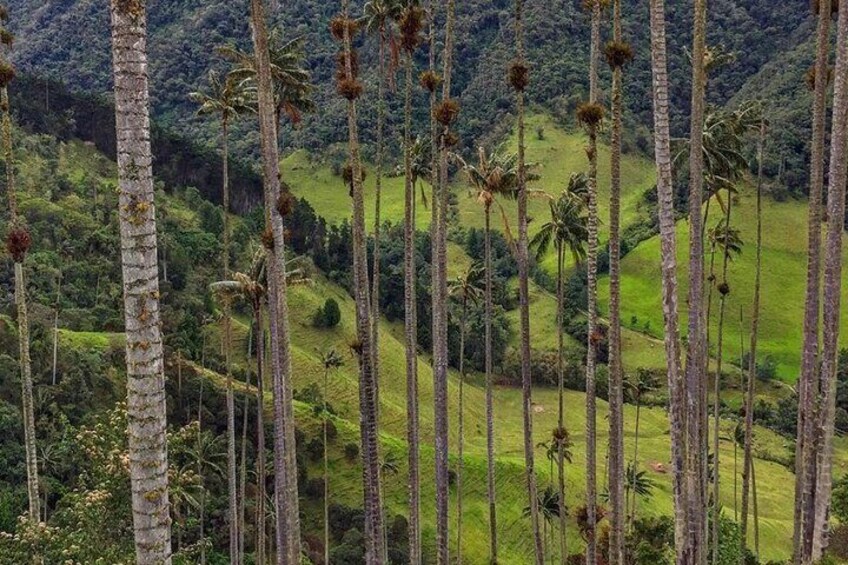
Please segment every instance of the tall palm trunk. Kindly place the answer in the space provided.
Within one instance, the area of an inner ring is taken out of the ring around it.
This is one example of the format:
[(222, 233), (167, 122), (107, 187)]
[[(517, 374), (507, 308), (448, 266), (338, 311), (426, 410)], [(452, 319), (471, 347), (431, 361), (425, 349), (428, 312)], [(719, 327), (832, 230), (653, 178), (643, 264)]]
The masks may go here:
[[(245, 518), (246, 508), (247, 460), (247, 433), (249, 422), (250, 398), (246, 393), (243, 402), (243, 413), (241, 439), (241, 450), (240, 455), (238, 507), (239, 511), (238, 522), (238, 555), (240, 564), (245, 561)], [(250, 385), (250, 374), (248, 371), (245, 385), (248, 389)]]
[(493, 359), (492, 330), (493, 306), (493, 291), (491, 229), (491, 204), (487, 202), (485, 206), (485, 242), (484, 246), (485, 274), (485, 362), (486, 384), (486, 426), (487, 456), (487, 496), (489, 508), (490, 552), (490, 565), (498, 564), (498, 556), (495, 477), (494, 418), (493, 395)]
[(53, 340), (52, 365), (52, 385), (55, 386), (57, 381), (57, 375), (59, 331), (58, 325), (59, 321), (61, 293), (61, 288), (63, 275), (62, 275), (61, 268), (57, 278), (56, 300), (54, 307)]
[[(226, 378), (227, 444), (228, 517), (229, 529), (230, 558), (232, 563), (236, 565), (240, 563), (240, 555), (238, 550), (240, 536), (239, 531), (236, 462), (235, 415), (233, 380), (231, 365), (232, 343), (231, 300), (226, 293), (223, 298), (223, 321), (225, 366)], [(228, 122), (225, 116), (222, 121), (223, 165), (223, 267), (222, 280), (230, 280), (230, 253), (229, 212), (230, 206), (228, 158)]]
[[(608, 469), (611, 515), (610, 548), (610, 564), (622, 565), (624, 557), (623, 549), (624, 539), (625, 506), (623, 481), (625, 476), (623, 436), (624, 432), (623, 413), (623, 380), (620, 309), (620, 241), (621, 174), (622, 117), (623, 108), (622, 65), (614, 65), (612, 71), (612, 107), (613, 121), (611, 145), (611, 173), (609, 263), (610, 286), (609, 295), (610, 299), (609, 310), (610, 325), (609, 340), (610, 357), (609, 361), (610, 445), (610, 462)], [(622, 45), (621, 0), (614, 0), (613, 39), (616, 45)]]
[[(729, 249), (728, 245), (730, 228), (732, 205), (732, 197), (729, 193), (726, 207), (722, 271), (722, 286), (720, 290), (719, 318), (718, 323), (716, 372), (714, 378), (714, 389), (713, 418), (714, 422), (713, 447), (713, 511), (711, 535), (712, 563), (718, 563), (719, 543), (720, 485), (719, 450), (720, 444), (720, 399), (723, 358), (723, 336), (726, 308), (727, 291), (729, 291), (728, 281)], [(711, 275), (713, 270), (712, 259), (711, 261)], [(709, 291), (710, 298), (712, 294), (712, 287)]]
[(565, 444), (566, 439), (564, 421), (564, 323), (563, 254), (563, 241), (558, 238), (556, 242), (557, 264), (557, 370), (558, 386), (557, 453), (558, 474), (557, 479), (560, 508), (559, 513), (560, 564), (565, 565), (568, 556), (566, 533), (567, 517), (565, 510), (565, 480), (564, 476)]
[(328, 420), (329, 416), (328, 412), (327, 397), (329, 393), (329, 369), (327, 366), (324, 371), (323, 402), (323, 421), (322, 425), (323, 453), (323, 509), (324, 543), (324, 564), (329, 565), (330, 545), (329, 520), (329, 468), (328, 443)]
[[(524, 85), (518, 85), (514, 80), (517, 102), (518, 158), (518, 260), (519, 282), (521, 357), (523, 430), (526, 481), (528, 490), (531, 526), (534, 539), (535, 561), (538, 565), (544, 564), (544, 554), (543, 541), (540, 529), (539, 505), (534, 464), (533, 424), (532, 419), (532, 390), (529, 297), (529, 266), (526, 170), (525, 155), (525, 112)], [(516, 65), (522, 67), (526, 76), (523, 28), (523, 0), (515, 0), (515, 17)]]
[(821, 207), (823, 192), (828, 80), (824, 79), (829, 73), (830, 32), (832, 0), (819, 0), (818, 22), (816, 35), (817, 49), (815, 72), (814, 100), (812, 114), (811, 178), (809, 193), (807, 269), (803, 330), (804, 334), (799, 385), (799, 401), (795, 463), (795, 494), (793, 544), (793, 561), (797, 564), (809, 562), (812, 547), (813, 511), (813, 486), (815, 482), (815, 421), (816, 399), (818, 395), (818, 378), (821, 266)]
[[(348, 102), (348, 138), (352, 178), (352, 197), (353, 267), (354, 291), (356, 307), (357, 341), (360, 378), (360, 412), (365, 516), (366, 564), (380, 565), (385, 562), (381, 505), (376, 395), (372, 348), (372, 331), (367, 259), (363, 180), (358, 133), (356, 98), (352, 96)], [(343, 44), (346, 76), (349, 81), (355, 80), (352, 65), (352, 42), (350, 26), (345, 24)], [(343, 0), (342, 4), (345, 21), (348, 17), (348, 0)]]
[[(447, 279), (446, 275), (447, 257), (446, 243), (448, 200), (448, 147), (449, 125), (444, 124), (439, 142), (438, 199), (432, 204), (438, 208), (433, 245), (434, 280), (433, 285), (433, 334), (435, 415), (436, 505), (437, 527), (437, 565), (447, 565), (449, 556), (448, 509), (448, 429), (448, 408), (447, 293)], [(446, 0), (446, 32), (443, 59), (443, 83), (442, 102), (446, 103), (451, 96), (455, 15), (455, 0)]]
[(384, 67), (385, 49), (385, 30), (381, 27), (379, 34), (378, 93), (377, 122), (377, 142), (376, 155), (374, 246), (372, 257), (372, 292), (371, 303), (372, 311), (371, 316), (372, 362), (373, 366), (377, 421), (377, 426), (379, 430), (379, 361), (380, 287), (381, 201), (384, 153), (385, 94), (385, 71)]
[(142, 0), (131, 1), (111, 0), (112, 51), (114, 71), (120, 218), (125, 319), (128, 394), (127, 405), (130, 469), (136, 561), (141, 565), (171, 563), (171, 539), (167, 472), (166, 401), (160, 316), (156, 228), (150, 137), (146, 42), (146, 2)]
[(706, 522), (706, 505), (703, 497), (706, 481), (703, 471), (706, 454), (702, 448), (706, 437), (704, 427), (706, 408), (704, 397), (706, 393), (705, 370), (706, 344), (704, 311), (704, 251), (702, 221), (703, 183), (703, 133), (706, 83), (705, 60), (706, 0), (695, 0), (694, 11), (692, 62), (692, 99), (689, 168), (689, 247), (688, 344), (685, 373), (686, 391), (687, 436), (686, 479), (688, 494), (688, 547), (685, 554), (690, 563), (702, 563), (706, 549), (704, 537)]
[[(753, 440), (753, 413), (757, 372), (757, 353), (760, 307), (762, 254), (762, 179), (759, 178), (757, 188), (757, 246), (756, 269), (752, 309), (751, 330), (751, 338), (749, 350), (748, 379), (745, 400), (745, 420), (743, 466), (741, 512), (740, 532), (743, 554), (747, 543), (748, 508), (749, 502), (749, 490), (753, 468), (752, 444)], [(761, 126), (759, 149), (759, 167), (761, 172), (764, 146), (765, 122)]]
[[(25, 459), (27, 478), (27, 490), (29, 506), (29, 519), (34, 522), (39, 522), (39, 488), (34, 411), (33, 387), (30, 352), (29, 322), (27, 305), (25, 276), (23, 266), (27, 248), (17, 252), (11, 248), (12, 233), (10, 233), (9, 248), (14, 260), (14, 298), (17, 314), (19, 353), (22, 393), (22, 418), (24, 425)], [(11, 118), (7, 85), (0, 88), (0, 106), (3, 112), (3, 150), (6, 167), (7, 193), (11, 220), (10, 231), (19, 233), (29, 247), (29, 236), (18, 216), (15, 182), (14, 157)], [(58, 333), (54, 331), (54, 359)], [(54, 362), (54, 385), (55, 383), (55, 360)]]
[[(599, 224), (597, 194), (598, 172), (597, 147), (597, 123), (589, 126), (589, 149), (588, 245), (587, 250), (588, 333), (586, 375), (586, 412), (587, 416), (586, 429), (587, 440), (586, 505), (589, 528), (587, 538), (586, 561), (587, 565), (594, 565), (597, 561), (596, 532), (597, 510), (597, 460), (596, 383), (597, 343), (600, 337), (597, 315), (597, 269), (599, 238), (598, 234)], [(600, 29), (601, 7), (600, 0), (592, 0), (589, 75), (590, 89), (589, 104), (597, 104), (599, 100), (598, 67), (600, 44)]]
[(265, 193), (266, 221), (273, 237), (273, 249), (268, 250), (268, 290), (270, 315), (271, 357), (273, 392), (275, 494), (277, 563), (298, 563), (300, 554), (300, 525), (297, 483), (295, 430), (292, 398), (290, 341), (284, 249), (285, 245), (283, 218), (274, 208), (281, 195), (275, 111), (266, 18), (262, 0), (251, 0), (251, 20), (255, 53), (257, 59), (258, 99), (263, 177)]
[(817, 474), (814, 513), (814, 531), (812, 559), (818, 561), (827, 545), (829, 536), (828, 523), (831, 503), (833, 444), (834, 435), (841, 303), (842, 255), (845, 208), (846, 167), (848, 163), (848, 3), (842, 2), (839, 7), (836, 56), (831, 148), (828, 195), (828, 225), (826, 241), (823, 305), (823, 342), (820, 385), (820, 419), (818, 425), (822, 435), (822, 441), (817, 452)]
[(463, 413), (464, 407), (465, 353), (465, 348), (467, 316), (467, 296), (462, 298), (462, 307), (460, 327), (459, 393), (458, 410), (458, 444), (457, 459), (458, 463), (456, 483), (457, 501), (457, 547), (456, 564), (461, 565), (462, 561), (462, 541), (463, 495), (462, 489), (463, 485), (464, 451), (464, 417)]
[(257, 484), (256, 527), (257, 533), (256, 544), (256, 565), (265, 565), (266, 536), (265, 506), (266, 470), (264, 416), (264, 402), (265, 346), (264, 327), (261, 302), (260, 297), (254, 297), (254, 317), (256, 328), (257, 376), (256, 388), (257, 392), (257, 411), (256, 420), (257, 442)]
[(670, 415), (675, 531), (675, 543), (678, 553), (678, 564), (686, 541), (687, 509), (686, 491), (683, 484), (684, 473), (686, 425), (683, 381), (680, 368), (680, 354), (678, 312), (678, 295), (674, 198), (672, 182), (669, 115), (669, 90), (664, 0), (650, 0), (650, 16), (653, 88), (655, 158), (657, 169), (657, 182), (661, 248), (662, 294), (664, 322), (664, 337), (668, 383), (670, 394)]
[(421, 548), (420, 504), (420, 464), (418, 395), (417, 318), (416, 267), (415, 254), (415, 188), (412, 178), (412, 106), (413, 56), (407, 52), (405, 64), (404, 151), (405, 183), (404, 249), (404, 286), (406, 369), (408, 461), (409, 469), (409, 531), (410, 565), (420, 565), (422, 557)]

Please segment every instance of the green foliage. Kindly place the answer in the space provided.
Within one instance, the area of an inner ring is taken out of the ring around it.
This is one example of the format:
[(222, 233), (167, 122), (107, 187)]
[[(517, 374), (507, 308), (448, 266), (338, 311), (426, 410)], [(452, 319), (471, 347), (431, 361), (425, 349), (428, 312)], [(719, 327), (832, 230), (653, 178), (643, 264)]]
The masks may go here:
[(333, 328), (337, 326), (341, 320), (341, 312), (337, 301), (332, 298), (328, 298), (322, 307), (318, 308), (313, 316), (313, 326), (320, 328)]

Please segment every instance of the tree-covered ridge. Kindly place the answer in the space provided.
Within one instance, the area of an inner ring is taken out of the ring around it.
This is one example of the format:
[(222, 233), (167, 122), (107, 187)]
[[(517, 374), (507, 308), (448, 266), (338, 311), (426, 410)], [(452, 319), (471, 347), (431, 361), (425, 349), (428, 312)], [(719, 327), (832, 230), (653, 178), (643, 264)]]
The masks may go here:
[[(230, 2), (173, 2), (157, 0), (149, 4), (152, 101), (155, 114), (162, 124), (214, 144), (215, 130), (192, 116), (195, 109), (187, 97), (202, 81), (210, 67), (222, 68), (222, 61), (213, 48), (231, 42), (244, 47), (249, 36), (241, 5)], [(37, 0), (11, 0), (8, 7), (19, 16), (13, 24), (20, 40), (14, 55), (22, 70), (31, 70), (91, 93), (105, 93), (111, 86), (106, 5), (95, 0), (43, 4)], [(514, 104), (503, 75), (512, 55), (511, 3), (502, 1), (470, 0), (457, 5), (457, 66), (454, 79), (458, 99), (466, 101), (458, 123), (463, 143), (473, 148), (472, 140), (499, 136), (504, 118), (514, 111)], [(811, 19), (805, 3), (774, 3), (763, 0), (721, 0), (710, 5), (708, 37), (709, 47), (734, 55), (734, 60), (717, 68), (710, 76), (709, 101), (722, 106), (766, 65), (808, 38)], [(527, 94), (532, 103), (545, 105), (569, 123), (573, 123), (573, 112), (588, 88), (586, 68), (588, 37), (587, 20), (578, 0), (558, 0), (551, 2), (530, 2), (526, 8), (527, 54), (533, 78)], [(334, 52), (327, 28), (336, 6), (319, 0), (282, 1), (274, 16), (289, 37), (304, 36), (310, 71), (316, 84), (315, 101), (323, 111), (306, 117), (301, 129), (285, 132), (286, 146), (316, 150), (343, 139), (343, 108), (333, 85)], [(651, 122), (648, 14), (646, 2), (625, 0), (622, 7), (627, 15), (623, 30), (637, 54), (625, 86), (625, 117), (632, 127), (625, 128), (628, 147), (650, 153), (647, 128)], [(687, 47), (692, 41), (685, 0), (668, 1), (669, 49), (674, 135), (682, 135), (688, 121), (689, 64)], [(376, 49), (362, 50), (364, 81), (370, 95), (363, 98), (360, 119), (365, 140), (373, 141), (376, 121)], [(399, 89), (389, 95), (389, 123), (392, 140), (401, 136), (403, 100)], [(258, 138), (253, 128), (243, 128), (234, 142), (241, 152), (253, 152)], [(415, 121), (423, 124), (427, 117), (424, 96), (417, 93), (414, 106)], [(788, 72), (781, 81), (786, 89), (803, 80)], [(357, 14), (362, 7), (353, 2), (351, 10)], [(608, 70), (604, 65), (604, 84), (608, 84)], [(791, 101), (802, 95), (792, 89)], [(609, 39), (605, 23), (603, 42)], [(54, 37), (68, 38), (58, 45)], [(751, 99), (759, 94), (750, 88)]]

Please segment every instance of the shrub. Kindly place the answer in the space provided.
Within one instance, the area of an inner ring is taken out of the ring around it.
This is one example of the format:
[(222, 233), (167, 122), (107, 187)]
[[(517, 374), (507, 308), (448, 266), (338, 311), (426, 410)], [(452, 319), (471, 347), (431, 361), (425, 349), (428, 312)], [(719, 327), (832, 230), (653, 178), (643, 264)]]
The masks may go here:
[(358, 444), (352, 442), (348, 443), (344, 446), (344, 455), (348, 460), (353, 461), (358, 457), (359, 453), (359, 448)]
[(323, 306), (318, 308), (313, 316), (313, 326), (321, 328), (334, 328), (341, 322), (341, 312), (338, 302), (332, 298), (328, 298), (325, 302)]

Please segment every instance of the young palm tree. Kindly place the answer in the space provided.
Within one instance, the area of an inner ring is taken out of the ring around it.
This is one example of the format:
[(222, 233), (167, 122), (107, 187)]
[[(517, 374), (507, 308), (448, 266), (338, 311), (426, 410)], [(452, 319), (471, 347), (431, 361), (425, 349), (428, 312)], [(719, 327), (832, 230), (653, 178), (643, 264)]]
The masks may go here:
[(509, 80), (516, 93), (517, 104), (518, 156), (517, 198), (518, 202), (518, 254), (520, 318), (523, 431), (524, 439), (525, 471), (528, 491), (531, 526), (534, 538), (535, 562), (540, 565), (544, 562), (544, 550), (540, 527), (536, 479), (534, 465), (534, 455), (532, 411), (532, 390), (529, 301), (529, 248), (527, 206), (527, 186), (525, 152), (525, 103), (524, 92), (529, 83), (529, 69), (525, 61), (523, 21), (524, 0), (515, 0), (515, 26), (516, 58), (509, 70)]
[[(34, 522), (39, 522), (39, 487), (34, 410), (33, 387), (30, 351), (29, 322), (26, 293), (26, 284), (23, 264), (31, 243), (30, 236), (22, 218), (18, 216), (15, 182), (15, 165), (13, 145), (11, 115), (8, 88), (15, 75), (15, 70), (8, 58), (14, 37), (6, 28), (8, 13), (3, 9), (0, 24), (2, 46), (3, 51), (0, 55), (0, 106), (2, 110), (2, 140), (6, 174), (6, 186), (10, 219), (6, 243), (8, 252), (13, 257), (15, 278), (14, 287), (14, 298), (17, 314), (19, 352), (22, 392), (22, 418), (24, 425), (24, 440), (29, 510), (28, 518)], [(54, 334), (54, 346), (57, 341)]]
[[(631, 397), (636, 406), (633, 458), (627, 469), (632, 469), (638, 473), (639, 462), (638, 461), (638, 451), (642, 401), (645, 395), (659, 388), (659, 383), (656, 377), (651, 371), (644, 369), (638, 369), (635, 378), (627, 384), (630, 391)], [(629, 526), (632, 532), (632, 525), (635, 520), (636, 508), (636, 497), (632, 495), (629, 516)], [(629, 481), (628, 489), (630, 493), (636, 492), (636, 485)]]
[(383, 535), (377, 417), (377, 402), (375, 376), (373, 369), (371, 308), (367, 258), (363, 181), (357, 122), (357, 100), (364, 89), (356, 76), (353, 60), (352, 36), (358, 25), (348, 17), (348, 0), (342, 0), (342, 14), (334, 23), (333, 29), (339, 28), (341, 33), (334, 32), (342, 43), (337, 76), (339, 93), (347, 99), (347, 107), (353, 214), (353, 268), (356, 311), (357, 339), (355, 349), (358, 356), (360, 377), (360, 410), (365, 516), (366, 564), (381, 565), (385, 562)]
[(120, 218), (127, 364), (129, 453), (136, 559), (139, 564), (171, 563), (171, 537), (168, 490), (165, 387), (160, 319), (156, 227), (149, 119), (149, 103), (146, 48), (146, 1), (132, 1), (112, 0), (110, 4), (116, 115)]
[[(223, 189), (223, 271), (222, 278), (226, 281), (230, 276), (230, 203), (228, 158), (229, 125), (238, 114), (246, 110), (247, 106), (243, 91), (239, 83), (232, 79), (221, 80), (217, 73), (210, 71), (209, 78), (210, 92), (192, 92), (190, 98), (200, 106), (198, 110), (198, 115), (215, 115), (220, 119), (222, 135)], [(230, 558), (235, 563), (239, 563), (238, 544), (240, 534), (236, 517), (236, 510), (238, 506), (236, 491), (235, 415), (232, 372), (231, 367), (232, 341), (231, 316), (231, 303), (226, 297), (223, 301), (223, 325), (225, 356), (228, 453), (228, 517), (230, 537)]]
[(822, 432), (822, 441), (816, 454), (818, 475), (816, 479), (812, 557), (814, 561), (820, 560), (829, 540), (828, 524), (831, 501), (834, 427), (841, 303), (842, 247), (843, 219), (845, 215), (846, 162), (848, 164), (848, 2), (839, 2), (839, 8), (834, 87), (833, 116), (827, 209), (828, 225), (826, 238), (823, 289), (823, 341), (820, 386), (820, 411), (818, 427)]
[(273, 389), (275, 496), (277, 563), (296, 563), (300, 555), (300, 522), (297, 484), (295, 430), (292, 400), (290, 336), (288, 314), (283, 215), (286, 199), (281, 193), (281, 181), (279, 173), (279, 151), (277, 141), (277, 123), (273, 68), (270, 55), (267, 24), (262, 0), (251, 0), (250, 10), (256, 66), (256, 88), (265, 192), (266, 223), (270, 237), (264, 239), (267, 248), (267, 287), (270, 319), (271, 359)]
[(623, 68), (633, 57), (632, 48), (623, 41), (621, 7), (621, 0), (613, 0), (613, 41), (608, 44), (606, 51), (607, 60), (612, 70), (612, 107), (613, 121), (611, 141), (611, 170), (609, 264), (610, 284), (609, 320), (610, 324), (609, 341), (610, 357), (609, 361), (610, 441), (610, 464), (608, 468), (611, 513), (610, 558), (613, 564), (623, 564), (624, 523), (626, 516), (626, 504), (622, 479), (624, 474), (623, 383), (620, 308), (620, 232), (622, 119), (623, 109), (623, 87), (622, 82)]
[(481, 281), (483, 274), (483, 268), (478, 264), (473, 264), (448, 284), (448, 295), (460, 302), (460, 347), (459, 370), (460, 374), (458, 412), (458, 466), (456, 480), (457, 502), (457, 550), (456, 559), (457, 563), (462, 563), (462, 519), (463, 513), (462, 496), (464, 429), (463, 431), (464, 416), (465, 342), (467, 331), (467, 319), (469, 303), (476, 306), (482, 296)]
[[(272, 28), (267, 34), (272, 82), (275, 122), (279, 128), (284, 115), (295, 125), (301, 121), (303, 113), (314, 110), (315, 106), (312, 97), (313, 86), (310, 81), (310, 73), (305, 66), (305, 41), (303, 37), (286, 38), (280, 28)], [(246, 99), (254, 105), (258, 102), (257, 62), (254, 54), (248, 51), (242, 51), (232, 45), (217, 47), (217, 52), (234, 64), (228, 76), (242, 85)]]
[(332, 370), (342, 367), (344, 364), (342, 359), (335, 349), (332, 349), (321, 355), (321, 361), (324, 371), (322, 426), (323, 444), (323, 472), (324, 492), (323, 509), (324, 531), (324, 563), (330, 564), (329, 556), (330, 548), (329, 523), (329, 468), (328, 445), (328, 424), (330, 416), (328, 408), (327, 399), (329, 392), (329, 376)]
[[(586, 176), (581, 174), (572, 174), (568, 187), (556, 201), (550, 203), (551, 219), (541, 227), (530, 243), (530, 248), (534, 250), (538, 261), (548, 252), (552, 243), (555, 245), (557, 261), (557, 315), (558, 337), (557, 365), (558, 383), (558, 427), (555, 433), (558, 468), (558, 493), (561, 500), (565, 500), (564, 461), (565, 442), (561, 440), (566, 437), (564, 422), (564, 307), (563, 278), (565, 253), (570, 252), (576, 266), (586, 258), (585, 244), (588, 238), (587, 219), (584, 213), (585, 201), (581, 195), (588, 183)], [(559, 517), (560, 521), (560, 547), (561, 561), (568, 557), (565, 538), (566, 516), (563, 512)]]
[(658, 214), (660, 227), (661, 253), (662, 295), (664, 322), (664, 336), (670, 404), (671, 440), (675, 526), (675, 544), (679, 557), (686, 541), (686, 491), (683, 486), (685, 450), (685, 437), (684, 390), (681, 376), (678, 313), (678, 296), (674, 199), (672, 180), (669, 114), (669, 89), (664, 0), (650, 0), (651, 54), (652, 58), (655, 158), (657, 169)]
[(809, 195), (806, 292), (805, 297), (801, 367), (798, 389), (799, 401), (795, 458), (795, 495), (793, 541), (793, 559), (795, 563), (809, 562), (812, 550), (814, 487), (815, 481), (815, 410), (819, 387), (818, 382), (821, 269), (821, 231), (824, 172), (828, 80), (821, 80), (829, 75), (831, 42), (830, 37), (831, 19), (833, 0), (819, 0), (813, 4), (818, 6), (816, 40), (816, 55), (813, 91), (811, 159), (811, 177)]
[(484, 290), (486, 402), (487, 454), (487, 496), (489, 507), (490, 563), (497, 563), (497, 531), (496, 498), (494, 470), (494, 416), (493, 393), (492, 331), (493, 309), (493, 289), (491, 231), (491, 212), (493, 204), (499, 207), (506, 233), (509, 233), (509, 222), (498, 198), (516, 198), (518, 175), (516, 165), (517, 155), (497, 150), (488, 155), (482, 146), (478, 152), (478, 160), (476, 165), (462, 162), (462, 169), (471, 187), (475, 190), (477, 201), (482, 204), (485, 217), (484, 242)]

